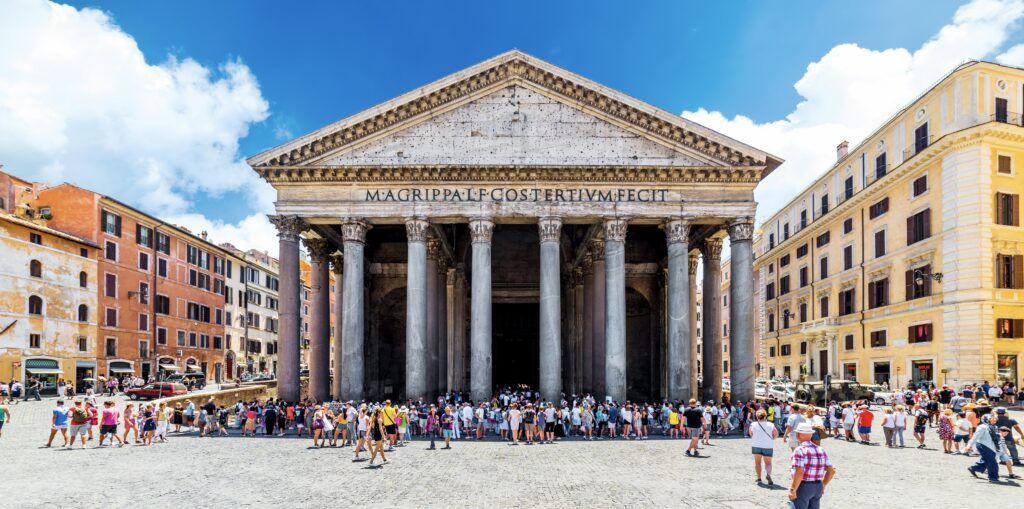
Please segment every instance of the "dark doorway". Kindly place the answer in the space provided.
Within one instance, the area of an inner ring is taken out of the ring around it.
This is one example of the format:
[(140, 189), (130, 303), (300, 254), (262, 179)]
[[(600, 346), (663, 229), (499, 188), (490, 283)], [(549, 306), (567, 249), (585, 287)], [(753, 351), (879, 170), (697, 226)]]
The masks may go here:
[(819, 371), (818, 375), (820, 380), (824, 380), (824, 376), (829, 372), (829, 367), (828, 350), (821, 350), (819, 353)]
[(536, 390), (539, 382), (539, 305), (536, 303), (494, 304), (492, 308), (492, 353), (493, 383), (498, 387), (525, 385)]
[(652, 309), (646, 298), (631, 287), (626, 289), (626, 309), (627, 321), (626, 325), (627, 339), (627, 398), (634, 402), (657, 401), (656, 387), (660, 387), (660, 362), (652, 331)]
[(391, 291), (375, 304), (376, 310), (371, 319), (375, 322), (370, 325), (376, 329), (378, 341), (364, 344), (364, 356), (365, 360), (364, 383), (369, 397), (377, 399), (389, 399), (398, 400), (405, 393), (406, 301), (406, 288), (401, 287)]

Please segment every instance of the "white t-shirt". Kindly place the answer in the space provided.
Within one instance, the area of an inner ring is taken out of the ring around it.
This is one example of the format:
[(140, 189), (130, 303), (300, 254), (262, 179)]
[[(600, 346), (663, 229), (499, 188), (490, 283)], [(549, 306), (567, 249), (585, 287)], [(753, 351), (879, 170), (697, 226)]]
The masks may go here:
[(545, 421), (548, 422), (553, 422), (555, 418), (555, 411), (553, 407), (548, 407), (550, 408), (545, 409)]
[(965, 418), (961, 418), (956, 422), (955, 435), (961, 436), (965, 436), (969, 435), (972, 425), (970, 421)]
[(891, 428), (895, 427), (895, 418), (893, 414), (884, 414), (882, 424), (882, 428)]
[(789, 416), (787, 420), (787, 427), (791, 429), (790, 440), (796, 441), (798, 440), (796, 430), (798, 426), (806, 421), (804, 416), (798, 413), (794, 413)]
[(623, 409), (621, 412), (622, 419), (624, 423), (631, 423), (632, 421), (632, 411), (630, 410)]
[(903, 411), (896, 411), (893, 415), (893, 419), (895, 427), (906, 428), (906, 420), (907, 414)]
[(750, 424), (751, 440), (751, 447), (769, 449), (773, 449), (774, 445), (774, 439), (772, 434), (775, 429), (774, 425), (765, 421), (756, 421)]
[(856, 414), (855, 410), (851, 407), (844, 408), (842, 413), (843, 417), (843, 424), (854, 424), (856, 421)]
[(1001, 397), (1002, 393), (1002, 389), (996, 386), (992, 386), (988, 391), (988, 392), (989, 397), (998, 398), (996, 397)]

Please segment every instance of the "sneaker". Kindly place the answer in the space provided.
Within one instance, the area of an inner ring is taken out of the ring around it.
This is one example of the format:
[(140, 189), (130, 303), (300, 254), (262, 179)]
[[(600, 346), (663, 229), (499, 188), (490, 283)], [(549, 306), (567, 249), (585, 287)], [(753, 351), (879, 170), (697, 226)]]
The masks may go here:
[(970, 474), (975, 478), (977, 479), (979, 478), (978, 473), (973, 470), (972, 468), (968, 467), (967, 469)]
[(769, 486), (773, 486), (774, 484), (772, 479), (770, 475), (766, 476), (767, 485)]

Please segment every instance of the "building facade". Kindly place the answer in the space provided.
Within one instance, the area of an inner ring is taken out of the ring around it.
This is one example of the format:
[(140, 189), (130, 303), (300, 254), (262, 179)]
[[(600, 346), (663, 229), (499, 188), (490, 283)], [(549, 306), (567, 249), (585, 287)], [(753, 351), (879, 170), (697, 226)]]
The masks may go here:
[[(487, 399), (499, 385), (531, 385), (551, 398), (571, 387), (616, 399), (687, 398), (695, 394), (695, 279), (690, 268), (692, 250), (704, 257), (705, 324), (721, 323), (720, 255), (723, 235), (732, 239), (731, 366), (733, 397), (752, 399), (754, 375), (752, 285), (753, 188), (782, 161), (770, 155), (515, 50), (496, 57), (254, 157), (247, 162), (278, 191), (274, 221), (280, 233), (279, 392), (286, 400), (299, 397), (299, 238), (305, 239), (310, 256), (309, 388), (313, 398), (427, 397), (454, 387), (467, 387), (473, 399)], [(341, 303), (341, 349), (334, 348), (335, 364), (342, 372), (329, 383), (330, 254), (343, 252), (335, 300)], [(703, 397), (720, 399), (722, 356), (720, 326), (705, 326), (705, 347)]]
[(1024, 263), (1024, 231), (1020, 226), (1019, 198), (1024, 189), (1024, 130), (1019, 112), (1024, 111), (1024, 70), (983, 62), (970, 62), (958, 67), (851, 150), (845, 142), (838, 147), (836, 164), (762, 225), (763, 238), (754, 267), (763, 279), (760, 287), (768, 376), (819, 379), (825, 374), (861, 381), (898, 385), (927, 382), (950, 385), (1004, 379), (1020, 384), (1021, 353), (1024, 348)]

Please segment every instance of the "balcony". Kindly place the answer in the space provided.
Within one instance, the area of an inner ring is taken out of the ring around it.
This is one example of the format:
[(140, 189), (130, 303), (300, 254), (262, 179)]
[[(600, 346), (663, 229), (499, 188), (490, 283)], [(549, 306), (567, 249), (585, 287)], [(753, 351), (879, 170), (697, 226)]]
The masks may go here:
[(1008, 124), (1019, 126), (1024, 126), (1024, 116), (1018, 113), (1008, 112), (997, 112), (988, 119), (991, 121)]
[(922, 151), (932, 144), (935, 140), (936, 136), (929, 136), (926, 138), (915, 139), (913, 146), (909, 147), (903, 151), (903, 161), (907, 161), (918, 153)]
[(838, 326), (838, 317), (827, 317), (808, 322), (803, 323), (801, 329), (801, 333), (806, 334), (819, 334), (831, 331)]

